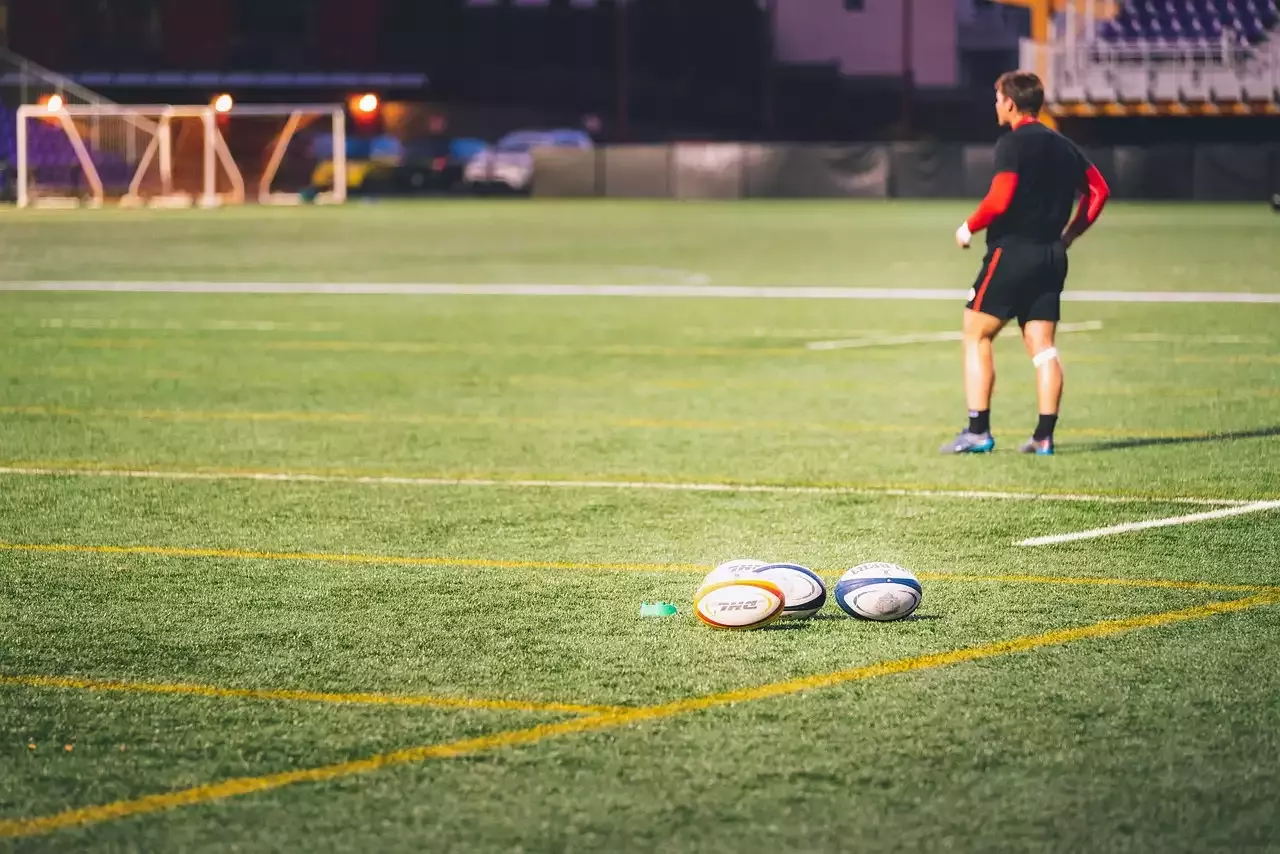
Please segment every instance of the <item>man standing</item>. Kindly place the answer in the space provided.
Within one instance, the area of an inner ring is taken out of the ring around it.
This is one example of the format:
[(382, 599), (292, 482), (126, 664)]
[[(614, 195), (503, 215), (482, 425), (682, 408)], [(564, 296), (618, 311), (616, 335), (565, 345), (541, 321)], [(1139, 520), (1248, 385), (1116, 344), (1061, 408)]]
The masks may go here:
[[(976, 212), (956, 230), (956, 243), (967, 250), (974, 233), (987, 229), (988, 251), (966, 306), (963, 324), (964, 372), (969, 424), (953, 441), (941, 447), (942, 453), (986, 453), (996, 446), (990, 430), (990, 402), (995, 378), (992, 341), (1010, 319), (1017, 318), (1028, 354), (1036, 367), (1039, 420), (1032, 437), (1019, 450), (1046, 456), (1054, 453), (1054, 434), (1063, 387), (1063, 375), (1054, 338), (1060, 315), (1060, 299), (1068, 269), (1066, 251), (1096, 220), (1111, 193), (1100, 173), (1072, 142), (1037, 121), (1044, 101), (1044, 86), (1035, 74), (1014, 71), (1001, 76), (995, 85), (997, 121), (1012, 128), (995, 146), (995, 174), (990, 190)], [(1077, 191), (1082, 194), (1075, 217), (1070, 216)]]

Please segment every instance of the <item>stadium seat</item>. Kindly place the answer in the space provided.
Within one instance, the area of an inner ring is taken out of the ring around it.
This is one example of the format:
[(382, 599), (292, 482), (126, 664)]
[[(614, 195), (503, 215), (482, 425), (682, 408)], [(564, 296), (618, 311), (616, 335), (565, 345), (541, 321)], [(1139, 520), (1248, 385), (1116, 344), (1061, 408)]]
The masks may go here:
[[(1100, 106), (1113, 115), (1216, 115), (1226, 111), (1236, 115), (1277, 114), (1280, 110), (1280, 17), (1276, 0), (1118, 0), (1113, 18), (1099, 20), (1068, 16), (1056, 24), (1057, 37), (1044, 44), (1029, 40), (1023, 42), (1022, 63), (1047, 67), (1052, 78), (1047, 94), (1060, 115), (1097, 115)], [(1071, 36), (1068, 27), (1078, 27)]]
[[(74, 149), (63, 131), (42, 121), (33, 121), (28, 124), (28, 165), (35, 181), (57, 185), (77, 184), (80, 165)], [(86, 139), (85, 145), (104, 185), (111, 187), (125, 187), (132, 180), (134, 171), (122, 157), (109, 152), (96, 151), (90, 141)], [(12, 165), (17, 161), (17, 132), (16, 109), (0, 108), (0, 158)]]
[(1126, 0), (1121, 4), (1116, 19), (1099, 23), (1098, 35), (1101, 40), (1112, 43), (1150, 43), (1157, 46), (1178, 46), (1222, 39), (1224, 31), (1236, 34), (1243, 45), (1257, 45), (1273, 36), (1280, 19), (1274, 0)]

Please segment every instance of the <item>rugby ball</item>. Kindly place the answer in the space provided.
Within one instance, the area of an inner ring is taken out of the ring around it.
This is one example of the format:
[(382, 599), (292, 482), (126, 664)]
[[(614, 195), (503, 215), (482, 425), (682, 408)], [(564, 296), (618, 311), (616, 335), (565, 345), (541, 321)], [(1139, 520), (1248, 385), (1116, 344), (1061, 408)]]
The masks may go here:
[(777, 584), (762, 578), (744, 578), (716, 582), (700, 590), (694, 601), (695, 612), (700, 621), (713, 628), (735, 630), (753, 629), (769, 624), (781, 616), (785, 607), (785, 595)]
[(712, 584), (745, 576), (757, 569), (768, 564), (764, 561), (749, 559), (735, 559), (716, 566), (711, 572), (707, 574), (699, 586), (699, 591)]
[(915, 611), (922, 598), (922, 588), (918, 579), (913, 573), (898, 565), (884, 562), (860, 564), (844, 573), (835, 586), (835, 599), (840, 608), (854, 618), (875, 621), (890, 621), (902, 619)]
[(813, 617), (824, 605), (827, 598), (826, 585), (820, 577), (808, 568), (796, 564), (782, 563), (764, 565), (751, 571), (751, 577), (763, 578), (776, 584), (782, 589), (786, 603), (782, 618), (803, 619)]

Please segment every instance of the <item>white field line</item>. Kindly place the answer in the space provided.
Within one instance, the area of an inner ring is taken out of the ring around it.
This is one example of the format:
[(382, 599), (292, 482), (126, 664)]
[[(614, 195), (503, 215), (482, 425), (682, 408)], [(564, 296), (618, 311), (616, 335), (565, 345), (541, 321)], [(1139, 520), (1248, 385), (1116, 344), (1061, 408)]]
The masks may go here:
[(1030, 538), (1017, 543), (1017, 545), (1027, 547), (1049, 545), (1092, 539), (1148, 529), (1180, 525), (1266, 511), (1280, 508), (1280, 501), (1260, 501), (1226, 508), (1174, 517), (1127, 523), (1102, 528), (1070, 533)]
[(345, 475), (296, 472), (222, 471), (183, 471), (33, 467), (0, 467), (0, 476), (106, 477), (111, 478), (210, 481), (249, 481), (413, 486), (418, 487), (481, 487), (638, 490), (717, 493), (893, 496), (980, 500), (1044, 501), (1117, 504), (1147, 503), (1231, 507), (1251, 504), (1242, 500), (1181, 497), (1069, 494), (879, 487), (802, 486), (640, 481), (468, 478)]
[[(0, 291), (54, 291), (271, 294), (422, 295), (574, 296), (700, 298), (766, 299), (923, 300), (963, 301), (968, 291), (961, 289), (907, 289), (789, 286), (733, 286), (638, 284), (634, 285), (509, 283), (505, 284), (431, 283), (358, 283), (186, 282), (143, 281), (0, 281)], [(1280, 292), (1266, 293), (1220, 291), (1199, 292), (1067, 291), (1063, 295), (1063, 300), (1079, 302), (1123, 303), (1233, 303), (1280, 304)]]
[(704, 286), (710, 284), (710, 277), (703, 273), (677, 268), (673, 268), (642, 266), (624, 266), (617, 268), (619, 272), (634, 274), (646, 277), (656, 277), (660, 279), (674, 279), (681, 285)]
[[(810, 350), (831, 350), (861, 348), (962, 340), (963, 333), (957, 330), (940, 332), (868, 337), (848, 339), (811, 342), (805, 346)], [(1096, 331), (1103, 329), (1103, 322), (1094, 320), (1077, 323), (1060, 323), (1057, 330), (1062, 333)]]
[(256, 331), (269, 332), (280, 331), (323, 332), (340, 331), (343, 324), (327, 322), (300, 323), (285, 321), (259, 320), (232, 320), (206, 321), (188, 324), (176, 320), (148, 321), (133, 319), (105, 318), (44, 318), (33, 320), (13, 318), (14, 328), (67, 329), (96, 329), (154, 331), (200, 330), (205, 331)]
[(1182, 343), (1233, 344), (1267, 344), (1272, 343), (1273, 339), (1261, 336), (1223, 335), (1179, 335), (1156, 333), (1136, 333), (1122, 336), (1118, 340), (1127, 343)]

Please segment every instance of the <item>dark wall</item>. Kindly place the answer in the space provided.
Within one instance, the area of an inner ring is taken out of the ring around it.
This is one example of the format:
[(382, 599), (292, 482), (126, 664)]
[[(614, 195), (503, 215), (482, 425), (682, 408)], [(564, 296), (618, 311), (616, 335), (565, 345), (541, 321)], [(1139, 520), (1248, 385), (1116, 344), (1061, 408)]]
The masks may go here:
[(1222, 143), (1235, 144), (1265, 144), (1280, 140), (1280, 116), (1231, 116), (1227, 117), (1145, 117), (1066, 119), (1061, 124), (1061, 130), (1072, 138), (1084, 144), (1113, 145), (1154, 145), (1165, 143), (1198, 144)]
[[(59, 71), (410, 71), (428, 74), (432, 85), (417, 96), (444, 103), (542, 110), (551, 115), (600, 116), (603, 140), (656, 141), (672, 139), (773, 140), (820, 142), (901, 140), (981, 142), (997, 138), (986, 81), (974, 91), (914, 92), (909, 102), (897, 79), (844, 80), (832, 65), (770, 67), (766, 16), (759, 0), (631, 0), (623, 17), (615, 0), (584, 9), (570, 0), (547, 0), (548, 6), (528, 6), (509, 0), (474, 9), (464, 0), (9, 0), (11, 48)], [(1066, 123), (1067, 133), (1089, 145), (1149, 145), (1162, 143), (1261, 142), (1280, 139), (1280, 119), (1178, 119), (1095, 119)], [(202, 100), (212, 92), (107, 92), (119, 101)], [(300, 91), (251, 94), (263, 100), (331, 100), (351, 93)], [(620, 54), (626, 57), (626, 75), (618, 75)]]
[[(710, 128), (740, 134), (760, 121), (767, 53), (764, 14), (756, 0), (632, 0), (623, 15), (613, 0), (585, 9), (568, 0), (548, 0), (549, 6), (533, 7), (502, 0), (490, 7), (471, 7), (463, 0), (11, 0), (11, 48), (58, 71), (408, 71), (426, 73), (432, 81), (430, 97), (459, 102), (534, 105), (614, 116), (624, 89), (628, 113), (640, 124), (660, 124), (666, 128)], [(620, 53), (627, 58), (625, 79), (617, 75)]]
[(188, 0), (160, 0), (159, 12), (162, 37), (160, 47), (166, 65), (179, 67), (186, 65), (197, 68), (220, 68), (227, 64), (230, 52), (233, 22), (232, 10), (229, 3), (218, 1), (193, 3)]
[(72, 27), (72, 17), (69, 13), (70, 0), (10, 0), (8, 12), (8, 34), (11, 48), (29, 56), (37, 62), (57, 68), (64, 68), (71, 48), (77, 45), (80, 36), (79, 27)]
[[(988, 189), (993, 169), (992, 146), (907, 143), (856, 145), (691, 143), (671, 146), (626, 146), (567, 153), (552, 150), (535, 154), (533, 193), (539, 196), (659, 196), (685, 198), (821, 198), (825, 197), (978, 198)], [(1271, 146), (1227, 145), (1091, 148), (1088, 153), (1107, 179), (1115, 200), (1264, 201), (1280, 189), (1280, 143)]]

